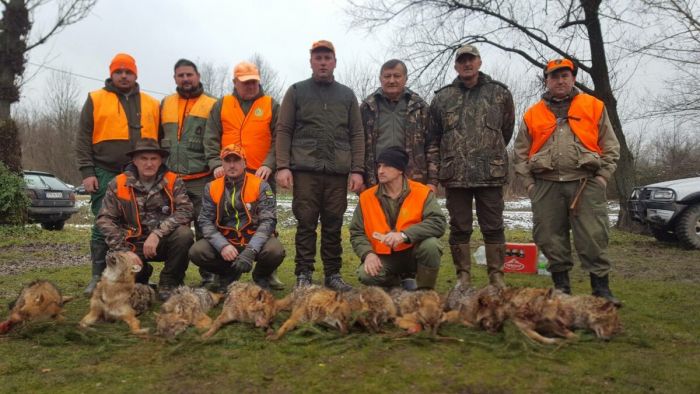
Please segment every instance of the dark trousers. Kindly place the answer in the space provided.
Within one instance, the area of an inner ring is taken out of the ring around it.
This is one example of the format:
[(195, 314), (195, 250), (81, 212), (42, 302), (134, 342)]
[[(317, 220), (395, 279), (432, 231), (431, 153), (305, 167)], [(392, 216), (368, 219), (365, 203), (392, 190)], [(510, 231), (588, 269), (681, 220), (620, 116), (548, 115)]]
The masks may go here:
[(198, 219), (202, 204), (202, 198), (205, 185), (214, 178), (211, 176), (207, 176), (202, 178), (184, 181), (188, 196), (193, 204), (193, 219), (195, 230), (195, 239), (197, 240), (202, 239), (202, 233), (198, 223)]
[(452, 188), (446, 188), (446, 204), (450, 217), (450, 232), (449, 241), (450, 245), (469, 243), (473, 229), (472, 200), (476, 200), (476, 211), (478, 223), (485, 243), (494, 244), (501, 244), (505, 242), (503, 215), (504, 206), (503, 187)]
[(347, 206), (347, 175), (333, 175), (316, 172), (310, 172), (294, 171), (293, 176), (293, 190), (292, 211), (298, 223), (295, 239), (296, 252), (295, 261), (295, 274), (298, 275), (303, 272), (313, 272), (315, 260), (317, 235), (316, 230), (320, 217), (321, 229), (321, 246), (320, 250), (323, 263), (325, 276), (339, 273), (342, 265), (341, 229), (343, 224), (343, 219)]
[[(209, 242), (205, 239), (201, 239), (192, 246), (189, 251), (189, 257), (192, 262), (201, 268), (213, 273), (227, 277), (231, 277), (237, 274), (237, 271), (231, 267), (231, 263), (224, 260), (219, 252), (213, 248)], [(252, 275), (254, 279), (269, 276), (282, 262), (285, 256), (285, 252), (283, 246), (277, 238), (273, 236), (270, 237), (256, 257), (256, 263), (253, 270)], [(245, 247), (237, 247), (240, 253)]]
[[(135, 252), (142, 260), (145, 266), (150, 262), (155, 261), (164, 261), (164, 266), (159, 277), (159, 286), (168, 286), (172, 287), (182, 285), (184, 281), (185, 273), (189, 265), (188, 252), (194, 241), (192, 232), (190, 228), (186, 226), (180, 226), (168, 236), (161, 239), (156, 250), (156, 256), (147, 260), (143, 254), (143, 243), (137, 243)], [(150, 267), (145, 267), (137, 275), (137, 281), (141, 283), (147, 283), (151, 271)]]

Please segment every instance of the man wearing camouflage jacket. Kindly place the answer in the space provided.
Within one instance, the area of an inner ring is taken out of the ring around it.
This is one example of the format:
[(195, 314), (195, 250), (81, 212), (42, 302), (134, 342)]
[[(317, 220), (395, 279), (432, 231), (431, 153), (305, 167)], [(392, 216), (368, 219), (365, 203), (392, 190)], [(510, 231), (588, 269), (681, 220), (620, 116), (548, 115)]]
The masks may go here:
[[(465, 288), (471, 285), (471, 255), (469, 243), (472, 232), (472, 200), (476, 199), (476, 210), (479, 226), (484, 238), (489, 282), (497, 287), (505, 287), (502, 270), (505, 256), (505, 240), (503, 218), (503, 185), (507, 182), (508, 162), (506, 147), (512, 137), (514, 124), (514, 106), (511, 94), (506, 86), (479, 71), (482, 63), (478, 49), (471, 45), (464, 45), (456, 51), (455, 66), (458, 76), (453, 82), (437, 91), (430, 108), (430, 125), (428, 139), (428, 150), (439, 148), (437, 180), (446, 188), (447, 207), (450, 215), (450, 233), (449, 242), (458, 278), (457, 286)], [(429, 179), (430, 184), (436, 179)]]

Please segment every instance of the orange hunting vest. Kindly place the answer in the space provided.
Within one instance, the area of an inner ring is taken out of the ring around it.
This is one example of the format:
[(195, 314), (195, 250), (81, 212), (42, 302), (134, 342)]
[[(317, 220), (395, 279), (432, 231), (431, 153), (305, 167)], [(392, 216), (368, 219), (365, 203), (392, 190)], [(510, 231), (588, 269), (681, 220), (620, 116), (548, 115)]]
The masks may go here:
[[(600, 100), (590, 95), (583, 93), (579, 93), (572, 100), (568, 113), (568, 120), (570, 128), (588, 150), (601, 153), (602, 151), (598, 144), (599, 122), (604, 110), (604, 103)], [(554, 131), (557, 125), (555, 116), (547, 106), (544, 100), (540, 100), (537, 104), (529, 108), (525, 114), (524, 119), (532, 139), (532, 143), (529, 155), (531, 158), (542, 147)]]
[(196, 98), (188, 99), (184, 99), (177, 94), (173, 94), (163, 99), (162, 110), (162, 125), (171, 124), (177, 125), (178, 130), (177, 135), (177, 140), (180, 141), (183, 127), (184, 127), (186, 117), (195, 117), (204, 119), (206, 121), (209, 115), (211, 109), (217, 100), (204, 94)]
[[(91, 92), (90, 95), (93, 105), (93, 126), (92, 143), (95, 144), (105, 141), (112, 140), (129, 140), (129, 125), (125, 111), (120, 102), (117, 94), (103, 89)], [(141, 125), (141, 138), (145, 138), (158, 139), (159, 117), (160, 106), (159, 102), (145, 93), (140, 92)]]
[[(378, 184), (361, 193), (360, 200), (365, 232), (367, 237), (372, 245), (374, 252), (378, 254), (391, 254), (392, 250), (386, 245), (375, 239), (372, 235), (375, 232), (385, 234), (393, 230), (389, 226), (380, 202), (376, 195)], [(396, 231), (401, 232), (413, 225), (422, 221), (423, 211), (424, 206), (430, 191), (430, 187), (414, 181), (408, 180), (409, 193), (404, 200), (399, 210), (398, 217), (396, 223)], [(403, 243), (395, 247), (394, 251), (399, 251), (411, 248), (413, 244)]]
[(221, 109), (221, 121), (222, 125), (221, 148), (233, 143), (243, 146), (246, 157), (246, 164), (249, 169), (256, 170), (261, 166), (270, 148), (272, 139), (270, 125), (272, 118), (272, 98), (268, 96), (262, 96), (253, 103), (247, 115), (244, 114), (237, 98), (231, 95), (223, 96), (223, 101)]
[(231, 227), (222, 225), (223, 221), (226, 216), (226, 204), (221, 202), (226, 201), (223, 197), (225, 190), (225, 177), (218, 178), (210, 183), (210, 196), (217, 207), (216, 226), (232, 245), (246, 245), (255, 233), (255, 229), (248, 229), (252, 221), (248, 206), (258, 200), (260, 187), (262, 182), (262, 179), (252, 174), (246, 172), (244, 180), (241, 194), (245, 211), (247, 218), (247, 223), (241, 227)]
[[(117, 188), (116, 193), (121, 210), (124, 215), (125, 222), (128, 227), (125, 239), (128, 243), (128, 239), (139, 238), (142, 234), (142, 229), (140, 221), (140, 215), (137, 201), (133, 192), (133, 188), (127, 185), (127, 175), (123, 173), (116, 176), (116, 184)], [(166, 183), (164, 190), (169, 198), (170, 202), (170, 212), (174, 213), (174, 203), (173, 190), (177, 176), (174, 172), (168, 171), (162, 176), (166, 179)], [(135, 248), (133, 244), (129, 244), (133, 251)]]

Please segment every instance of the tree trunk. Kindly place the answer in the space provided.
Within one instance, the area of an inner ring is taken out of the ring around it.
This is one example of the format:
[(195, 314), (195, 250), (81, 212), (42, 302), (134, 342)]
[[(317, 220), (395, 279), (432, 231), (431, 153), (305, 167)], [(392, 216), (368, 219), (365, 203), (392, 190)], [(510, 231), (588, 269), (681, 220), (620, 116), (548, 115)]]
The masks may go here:
[(594, 84), (594, 95), (604, 102), (614, 131), (620, 145), (620, 156), (614, 178), (619, 198), (620, 209), (618, 217), (618, 228), (625, 229), (631, 229), (632, 223), (627, 211), (627, 200), (634, 186), (634, 167), (633, 156), (628, 147), (618, 113), (617, 102), (612, 90), (610, 82), (603, 36), (600, 24), (599, 9), (601, 0), (581, 0), (581, 4), (584, 10), (591, 52), (592, 65), (590, 74)]

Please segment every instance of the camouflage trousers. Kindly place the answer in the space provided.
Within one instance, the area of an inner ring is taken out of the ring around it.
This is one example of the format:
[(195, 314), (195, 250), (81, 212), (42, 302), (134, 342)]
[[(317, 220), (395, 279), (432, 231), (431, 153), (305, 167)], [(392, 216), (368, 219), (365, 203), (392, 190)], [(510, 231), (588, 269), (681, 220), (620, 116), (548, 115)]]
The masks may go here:
[[(189, 257), (194, 264), (207, 271), (226, 277), (230, 277), (236, 274), (236, 270), (231, 267), (231, 263), (224, 260), (219, 252), (213, 248), (209, 242), (205, 239), (200, 239), (190, 248)], [(266, 277), (272, 274), (282, 262), (285, 256), (285, 251), (283, 246), (275, 236), (271, 236), (257, 255), (255, 260), (256, 262), (252, 274), (253, 278), (259, 278)], [(245, 247), (237, 247), (240, 253)]]
[(359, 281), (364, 285), (373, 286), (392, 287), (399, 286), (401, 278), (414, 278), (416, 274), (418, 263), (433, 268), (439, 267), (442, 253), (442, 246), (437, 238), (431, 237), (424, 240), (412, 248), (392, 253), (389, 255), (379, 255), (382, 264), (382, 268), (377, 276), (371, 276), (365, 272), (363, 262), (359, 267), (357, 272)]
[(573, 235), (574, 246), (581, 262), (583, 270), (594, 274), (599, 277), (607, 275), (611, 268), (611, 263), (606, 253), (609, 233), (605, 188), (591, 177), (580, 196), (576, 210), (572, 213), (569, 208), (581, 183), (581, 181), (559, 182), (536, 179), (535, 185), (530, 193), (533, 215), (533, 238), (549, 261), (548, 271), (553, 272), (569, 271), (574, 266), (571, 247), (571, 235)]

